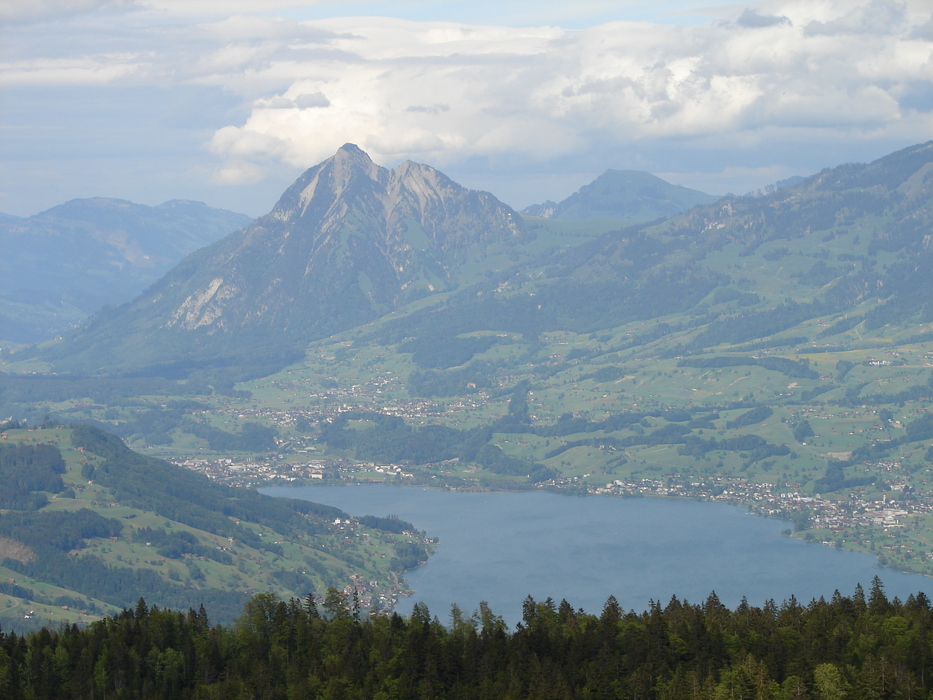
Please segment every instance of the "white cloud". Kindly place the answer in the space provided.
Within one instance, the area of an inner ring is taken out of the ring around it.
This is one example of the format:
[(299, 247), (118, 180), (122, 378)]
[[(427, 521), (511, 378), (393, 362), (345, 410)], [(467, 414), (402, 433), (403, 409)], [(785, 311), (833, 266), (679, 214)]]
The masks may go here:
[[(233, 185), (258, 181), (282, 167), (303, 169), (329, 156), (343, 143), (354, 141), (387, 166), (408, 157), (447, 168), (480, 159), (522, 164), (527, 173), (539, 164), (589, 154), (590, 160), (577, 169), (638, 166), (602, 160), (603, 154), (758, 149), (764, 144), (811, 144), (879, 139), (924, 140), (932, 137), (933, 25), (927, 0), (771, 0), (719, 9), (715, 19), (703, 25), (616, 21), (576, 31), (553, 27), (504, 27), (451, 22), (352, 17), (304, 21), (254, 12), (299, 5), (289, 0), (261, 6), (253, 1), (186, 3), (173, 0), (146, 0), (147, 11), (127, 0), (40, 0), (38, 6), (87, 13), (60, 34), (42, 24), (7, 33), (0, 86), (184, 86), (223, 93), (239, 105), (212, 117), (205, 147), (219, 165), (213, 181)], [(3, 11), (25, 17), (33, 1), (9, 0)], [(759, 163), (732, 172), (764, 173)], [(196, 21), (186, 14), (196, 4), (203, 13)], [(227, 9), (223, 18), (202, 18)], [(114, 12), (134, 10), (120, 19)]]
[[(616, 22), (577, 32), (553, 28), (521, 29), (379, 19), (339, 19), (305, 24), (330, 32), (325, 51), (310, 59), (287, 59), (288, 45), (276, 47), (281, 59), (229, 58), (230, 72), (211, 77), (234, 87), (249, 73), (253, 89), (265, 82), (270, 86), (292, 79), (287, 87), (254, 102), (249, 119), (224, 128), (212, 139), (211, 150), (220, 157), (279, 158), (292, 166), (311, 166), (347, 141), (358, 143), (384, 162), (410, 156), (441, 164), (479, 155), (512, 154), (523, 158), (547, 159), (586, 149), (652, 140), (754, 132), (770, 126), (810, 133), (813, 128), (866, 134), (903, 119), (897, 97), (900, 84), (930, 81), (932, 46), (910, 35), (921, 25), (910, 24), (905, 4), (873, 0), (866, 5), (837, 9), (835, 17), (789, 3), (780, 14), (744, 10), (734, 22), (689, 27)], [(321, 95), (314, 109), (299, 103), (299, 95)]]
[(230, 159), (220, 168), (214, 174), (213, 179), (217, 184), (226, 185), (232, 185), (253, 184), (262, 180), (266, 173), (266, 169), (258, 164), (252, 162)]
[(300, 109), (319, 108), (325, 108), (331, 105), (326, 95), (319, 91), (309, 93), (305, 92), (298, 94), (293, 101), (294, 106)]
[(892, 0), (871, 0), (868, 4), (856, 7), (837, 18), (826, 21), (812, 21), (805, 28), (805, 33), (812, 35), (824, 34), (828, 35), (841, 34), (870, 34), (874, 35), (887, 32), (894, 33), (902, 30), (908, 21), (908, 8), (906, 2), (896, 2)]
[(758, 28), (769, 27), (782, 24), (791, 24), (790, 19), (785, 16), (767, 15), (762, 15), (755, 9), (747, 7), (735, 21), (740, 26), (748, 28)]

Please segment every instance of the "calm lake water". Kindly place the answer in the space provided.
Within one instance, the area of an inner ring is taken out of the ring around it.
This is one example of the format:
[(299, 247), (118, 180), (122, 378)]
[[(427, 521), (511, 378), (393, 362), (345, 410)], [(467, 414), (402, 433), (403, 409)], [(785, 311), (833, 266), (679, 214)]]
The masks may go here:
[(599, 614), (607, 597), (614, 594), (624, 608), (642, 611), (652, 599), (666, 603), (672, 595), (699, 603), (714, 590), (723, 602), (733, 608), (745, 595), (753, 606), (774, 598), (779, 604), (793, 593), (803, 603), (821, 595), (828, 599), (836, 589), (849, 596), (859, 582), (867, 591), (875, 574), (880, 576), (890, 597), (907, 595), (922, 590), (933, 598), (933, 579), (876, 567), (874, 556), (842, 551), (781, 536), (788, 522), (751, 515), (743, 508), (714, 503), (676, 500), (573, 496), (536, 492), (498, 493), (462, 493), (398, 486), (364, 485), (356, 486), (273, 487), (262, 489), (263, 493), (299, 498), (336, 506), (355, 516), (395, 514), (441, 540), (439, 547), (426, 565), (405, 575), (416, 595), (401, 602), (397, 611), (405, 615), (420, 600), (445, 623), (452, 603), (471, 613), (483, 599), (512, 626), (521, 618), (521, 602), (529, 593), (537, 600), (566, 598), (574, 607)]

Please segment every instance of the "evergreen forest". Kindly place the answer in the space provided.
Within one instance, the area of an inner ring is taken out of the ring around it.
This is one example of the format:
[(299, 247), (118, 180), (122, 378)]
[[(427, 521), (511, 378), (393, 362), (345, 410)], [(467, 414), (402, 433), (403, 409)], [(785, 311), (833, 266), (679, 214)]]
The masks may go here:
[(876, 577), (867, 595), (859, 585), (850, 598), (836, 592), (829, 601), (822, 598), (804, 606), (794, 599), (755, 607), (744, 601), (732, 611), (713, 593), (699, 605), (673, 598), (664, 606), (653, 601), (643, 613), (625, 612), (611, 596), (598, 616), (574, 608), (567, 602), (524, 600), (522, 620), (513, 632), (485, 603), (470, 616), (453, 606), (446, 626), (419, 603), (407, 619), (396, 614), (363, 616), (357, 600), (331, 588), (323, 599), (281, 600), (268, 593), (254, 595), (232, 626), (212, 626), (204, 609), (180, 612), (148, 606), (145, 601), (83, 629), (75, 625), (20, 634), (0, 634), (0, 694), (4, 698), (229, 698), (284, 699), (559, 698), (822, 700), (928, 698), (932, 691), (930, 631), (933, 627), (933, 608), (924, 593), (889, 600)]

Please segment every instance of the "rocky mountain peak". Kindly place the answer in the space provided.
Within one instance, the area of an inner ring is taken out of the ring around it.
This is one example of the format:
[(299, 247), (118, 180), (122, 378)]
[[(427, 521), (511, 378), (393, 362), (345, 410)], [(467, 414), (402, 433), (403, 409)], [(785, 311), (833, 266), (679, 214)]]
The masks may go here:
[[(189, 257), (137, 299), (99, 322), (114, 327), (107, 333), (129, 346), (153, 348), (147, 361), (164, 362), (160, 348), (188, 356), (209, 356), (220, 348), (278, 345), (289, 348), (373, 319), (412, 300), (452, 289), (459, 283), (459, 269), (484, 257), (490, 249), (523, 239), (525, 229), (520, 216), (489, 193), (467, 190), (430, 166), (407, 161), (391, 171), (379, 165), (355, 144), (345, 144), (331, 157), (304, 172), (283, 195), (272, 211), (249, 227)], [(141, 341), (153, 328), (164, 338)]]

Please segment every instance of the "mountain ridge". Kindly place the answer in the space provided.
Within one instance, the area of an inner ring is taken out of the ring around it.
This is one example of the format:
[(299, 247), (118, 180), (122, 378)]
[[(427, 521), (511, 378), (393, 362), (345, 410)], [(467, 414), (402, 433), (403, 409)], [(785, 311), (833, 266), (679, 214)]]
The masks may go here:
[(74, 199), (27, 218), (9, 217), (0, 218), (0, 230), (4, 243), (4, 255), (0, 263), (0, 297), (4, 306), (0, 314), (0, 339), (16, 342), (35, 342), (62, 332), (105, 305), (126, 302), (154, 282), (186, 255), (249, 223), (251, 217), (189, 200), (174, 200), (152, 207), (118, 199), (97, 197), (86, 199)]
[(649, 173), (641, 171), (610, 169), (559, 203), (550, 201), (524, 208), (521, 214), (548, 219), (571, 220), (582, 220), (596, 218), (609, 218), (635, 223), (642, 223), (679, 214), (697, 205), (709, 204), (720, 198), (693, 189), (671, 184)]

